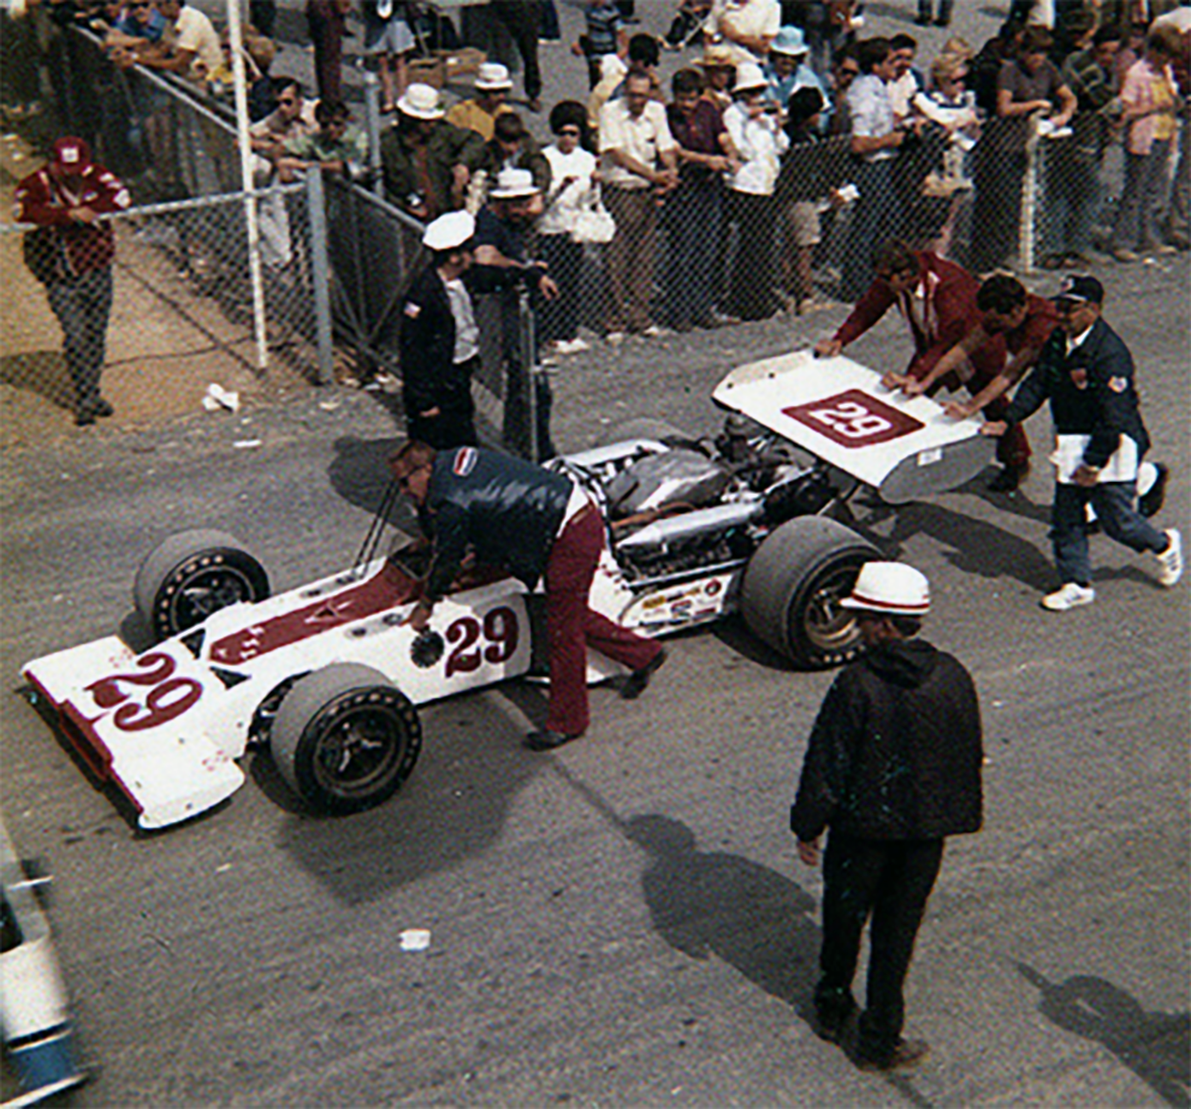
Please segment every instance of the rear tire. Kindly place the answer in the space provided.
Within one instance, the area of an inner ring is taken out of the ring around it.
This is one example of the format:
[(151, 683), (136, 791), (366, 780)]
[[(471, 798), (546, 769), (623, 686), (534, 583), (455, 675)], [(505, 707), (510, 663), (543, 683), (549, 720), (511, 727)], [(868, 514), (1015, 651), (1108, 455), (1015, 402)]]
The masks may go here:
[(799, 665), (816, 669), (839, 665), (857, 656), (862, 650), (859, 628), (853, 615), (838, 602), (850, 593), (862, 564), (882, 557), (879, 551), (856, 532), (827, 517), (801, 517), (783, 523), (764, 540), (746, 567), (741, 589), (741, 610), (747, 627), (764, 642)]
[(421, 749), (421, 728), (414, 705), (380, 672), (365, 665), (340, 663), (327, 666), (298, 680), (283, 700), (271, 727), (270, 748), (275, 763), (290, 787), (315, 809), (333, 813), (356, 812), (379, 805), (391, 796), (412, 771)]
[(200, 623), (216, 611), (239, 602), (255, 603), (270, 596), (269, 578), (261, 563), (232, 535), (212, 530), (191, 530), (172, 535), (148, 555), (137, 572), (133, 592), (137, 612), (157, 643)]

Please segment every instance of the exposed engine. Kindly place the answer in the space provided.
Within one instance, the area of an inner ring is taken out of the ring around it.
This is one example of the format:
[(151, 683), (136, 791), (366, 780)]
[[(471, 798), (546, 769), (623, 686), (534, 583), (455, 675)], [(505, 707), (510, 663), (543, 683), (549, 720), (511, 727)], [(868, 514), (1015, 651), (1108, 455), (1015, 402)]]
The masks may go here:
[(630, 579), (654, 578), (748, 558), (769, 531), (790, 518), (821, 513), (839, 495), (824, 464), (740, 416), (732, 415), (718, 438), (672, 446), (647, 438), (612, 444), (550, 463), (587, 488), (599, 502), (609, 522), (615, 558)]

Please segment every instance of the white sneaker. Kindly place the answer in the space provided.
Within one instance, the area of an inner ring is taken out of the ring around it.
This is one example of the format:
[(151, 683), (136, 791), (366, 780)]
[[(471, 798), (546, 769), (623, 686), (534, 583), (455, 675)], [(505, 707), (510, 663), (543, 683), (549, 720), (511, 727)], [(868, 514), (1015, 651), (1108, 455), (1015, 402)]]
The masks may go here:
[(1155, 554), (1159, 564), (1158, 579), (1160, 584), (1166, 588), (1171, 588), (1180, 580), (1183, 569), (1183, 561), (1181, 547), (1181, 537), (1179, 531), (1175, 529), (1166, 529), (1165, 534), (1169, 540), (1167, 548), (1162, 552)]
[(1091, 604), (1095, 598), (1094, 588), (1082, 586), (1074, 582), (1068, 582), (1063, 585), (1061, 589), (1042, 598), (1041, 606), (1050, 611), (1062, 612), (1081, 606)]

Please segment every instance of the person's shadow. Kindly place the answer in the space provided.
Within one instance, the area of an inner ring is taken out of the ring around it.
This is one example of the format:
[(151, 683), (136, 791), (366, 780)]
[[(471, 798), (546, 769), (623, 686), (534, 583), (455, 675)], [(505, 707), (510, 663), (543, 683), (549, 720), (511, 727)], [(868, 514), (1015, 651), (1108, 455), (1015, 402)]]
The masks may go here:
[(1149, 1013), (1129, 994), (1105, 979), (1087, 975), (1069, 977), (1060, 983), (1053, 983), (1028, 965), (1018, 962), (1016, 966), (1020, 974), (1040, 991), (1039, 1012), (1057, 1026), (1080, 1036), (1100, 1043), (1170, 1105), (1183, 1107), (1191, 1106), (1191, 1013)]
[(813, 988), (816, 977), (820, 930), (813, 921), (817, 902), (790, 878), (739, 855), (699, 850), (693, 833), (682, 822), (659, 814), (636, 816), (624, 823), (625, 834), (646, 852), (648, 861), (641, 883), (655, 931), (674, 949), (700, 961), (716, 955), (771, 995), (791, 1005), (809, 1023), (813, 1023)]

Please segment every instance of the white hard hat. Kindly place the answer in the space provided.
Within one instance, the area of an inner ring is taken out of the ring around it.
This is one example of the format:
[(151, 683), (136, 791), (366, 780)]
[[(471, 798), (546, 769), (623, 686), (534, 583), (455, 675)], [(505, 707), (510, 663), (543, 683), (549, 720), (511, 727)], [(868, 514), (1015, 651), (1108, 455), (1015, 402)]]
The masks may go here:
[(753, 62), (742, 62), (736, 69), (736, 78), (733, 93), (766, 88), (768, 83), (760, 66)]
[(903, 563), (888, 561), (871, 561), (863, 565), (850, 596), (842, 599), (839, 604), (845, 608), (891, 615), (925, 616), (930, 610), (930, 592), (928, 580), (920, 571)]
[(396, 106), (402, 114), (424, 120), (436, 120), (444, 116), (439, 91), (432, 86), (422, 83), (410, 84)]
[(443, 251), (454, 250), (471, 240), (475, 234), (475, 217), (467, 211), (454, 211), (438, 217), (426, 227), (422, 241), (424, 246), (433, 251)]
[(531, 170), (512, 167), (505, 167), (498, 172), (495, 183), (489, 194), (489, 198), (494, 200), (522, 198), (532, 196), (540, 191), (534, 181)]
[(507, 67), (502, 64), (494, 62), (484, 62), (479, 67), (474, 85), (475, 89), (483, 91), (492, 91), (507, 90), (512, 88), (512, 82)]

